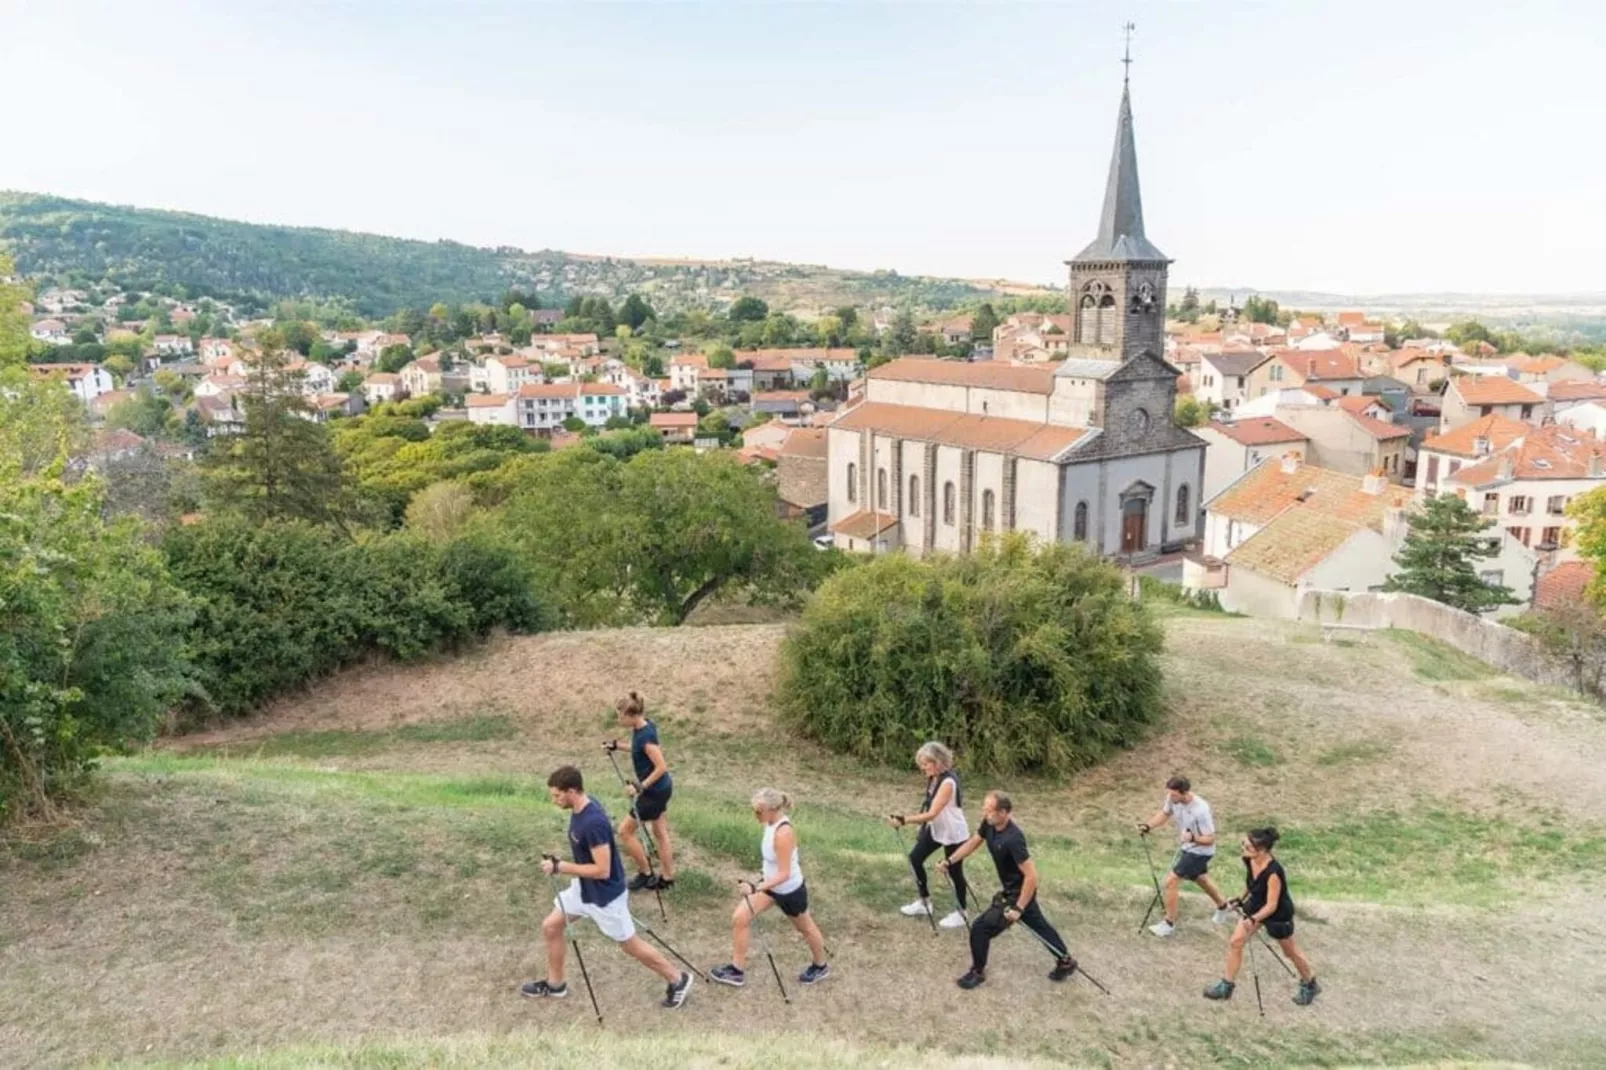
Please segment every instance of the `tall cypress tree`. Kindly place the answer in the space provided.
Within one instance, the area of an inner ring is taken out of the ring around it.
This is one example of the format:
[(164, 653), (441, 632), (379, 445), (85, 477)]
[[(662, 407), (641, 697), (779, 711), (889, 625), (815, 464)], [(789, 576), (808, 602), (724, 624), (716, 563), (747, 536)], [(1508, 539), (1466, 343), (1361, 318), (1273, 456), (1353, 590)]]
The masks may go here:
[(1474, 613), (1517, 602), (1509, 588), (1485, 582), (1480, 576), (1476, 562), (1496, 555), (1497, 550), (1490, 547), (1485, 531), (1494, 524), (1473, 511), (1461, 497), (1449, 494), (1428, 499), (1411, 515), (1409, 531), (1394, 560), (1401, 570), (1387, 580), (1384, 590), (1414, 594)]

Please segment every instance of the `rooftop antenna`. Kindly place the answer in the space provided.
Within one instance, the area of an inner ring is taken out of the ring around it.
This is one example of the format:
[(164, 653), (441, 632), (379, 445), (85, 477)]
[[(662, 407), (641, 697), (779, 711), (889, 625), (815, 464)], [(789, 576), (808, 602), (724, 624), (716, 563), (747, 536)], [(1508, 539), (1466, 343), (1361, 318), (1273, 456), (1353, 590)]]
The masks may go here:
[(1131, 59), (1130, 50), (1130, 45), (1132, 34), (1135, 29), (1135, 23), (1129, 21), (1124, 24), (1123, 28), (1125, 39), (1125, 49), (1122, 62), (1124, 66), (1123, 83), (1124, 88), (1129, 85)]

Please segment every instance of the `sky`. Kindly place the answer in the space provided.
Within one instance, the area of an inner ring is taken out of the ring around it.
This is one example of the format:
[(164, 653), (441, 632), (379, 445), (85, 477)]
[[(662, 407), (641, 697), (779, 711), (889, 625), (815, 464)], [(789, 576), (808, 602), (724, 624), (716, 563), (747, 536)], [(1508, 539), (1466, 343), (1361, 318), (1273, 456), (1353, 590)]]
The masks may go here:
[(1060, 283), (1064, 261), (1094, 237), (1119, 103), (1123, 22), (1133, 20), (1132, 99), (1148, 236), (1173, 259), (1172, 284), (1360, 294), (1415, 292), (1539, 293), (1606, 290), (1606, 45), (1606, 3), (1467, 4), (1461, 0), (928, 4), (343, 2), (203, 3), (0, 0), (0, 75), (13, 120), (0, 153), (0, 187), (241, 219), (594, 254), (773, 259), (910, 273)]

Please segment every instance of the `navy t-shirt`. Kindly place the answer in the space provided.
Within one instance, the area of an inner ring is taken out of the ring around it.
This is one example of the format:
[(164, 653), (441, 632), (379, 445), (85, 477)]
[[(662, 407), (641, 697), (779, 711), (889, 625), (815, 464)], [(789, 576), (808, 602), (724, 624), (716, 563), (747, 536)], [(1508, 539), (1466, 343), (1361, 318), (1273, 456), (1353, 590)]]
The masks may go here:
[(582, 902), (604, 907), (626, 891), (622, 862), (615, 843), (613, 830), (609, 818), (598, 801), (593, 797), (585, 807), (571, 814), (569, 832), (573, 861), (588, 866), (593, 860), (593, 848), (606, 845), (610, 850), (610, 870), (607, 880), (579, 878)]
[[(646, 750), (647, 744), (660, 744), (656, 727), (651, 721), (646, 721), (641, 728), (632, 730), (631, 743), (631, 756), (637, 782), (643, 782), (654, 771), (654, 765)], [(671, 777), (666, 769), (665, 775), (645, 789), (644, 793), (659, 796), (670, 794), (672, 787)]]

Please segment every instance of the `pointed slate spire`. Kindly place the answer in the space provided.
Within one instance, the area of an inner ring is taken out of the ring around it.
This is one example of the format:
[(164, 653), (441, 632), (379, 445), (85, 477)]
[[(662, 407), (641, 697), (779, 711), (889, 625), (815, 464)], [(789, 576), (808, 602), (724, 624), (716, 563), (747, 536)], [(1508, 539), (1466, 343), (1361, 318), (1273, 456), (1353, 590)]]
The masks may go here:
[(1078, 254), (1071, 262), (1106, 261), (1168, 261), (1167, 257), (1146, 239), (1144, 230), (1129, 90), (1124, 84), (1119, 113), (1115, 142), (1107, 183), (1098, 237)]

